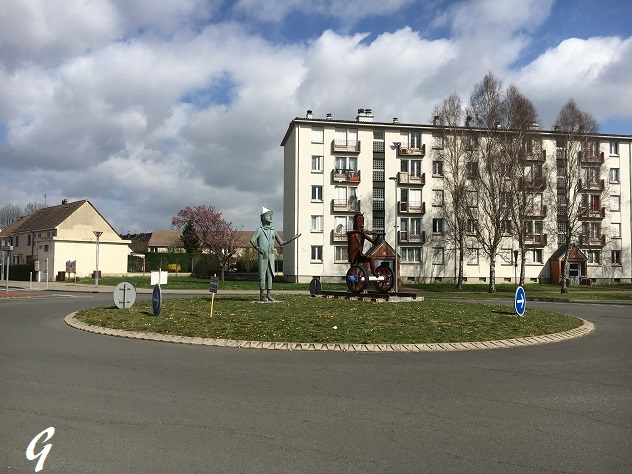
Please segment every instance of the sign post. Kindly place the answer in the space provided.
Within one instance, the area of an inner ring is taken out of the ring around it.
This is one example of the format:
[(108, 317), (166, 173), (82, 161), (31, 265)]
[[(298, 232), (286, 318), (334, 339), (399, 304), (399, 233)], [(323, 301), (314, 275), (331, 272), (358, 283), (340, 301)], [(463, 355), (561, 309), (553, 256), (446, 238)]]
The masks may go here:
[(153, 314), (156, 316), (160, 315), (162, 299), (161, 289), (160, 284), (156, 283), (153, 290), (152, 297), (152, 304)]
[(213, 316), (213, 313), (214, 297), (218, 290), (219, 282), (219, 278), (217, 277), (211, 277), (210, 280), (210, 284), (209, 291), (211, 292), (212, 296), (210, 311), (210, 318), (214, 317)]
[(526, 308), (526, 297), (524, 289), (521, 285), (516, 290), (514, 304), (515, 310), (518, 316), (523, 316), (525, 312)]

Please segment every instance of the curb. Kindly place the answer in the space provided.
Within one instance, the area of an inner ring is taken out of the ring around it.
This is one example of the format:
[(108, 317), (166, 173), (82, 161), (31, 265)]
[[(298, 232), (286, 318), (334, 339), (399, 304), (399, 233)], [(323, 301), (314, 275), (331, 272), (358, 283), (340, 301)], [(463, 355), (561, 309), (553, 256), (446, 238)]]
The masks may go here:
[(166, 335), (154, 333), (105, 328), (87, 324), (75, 319), (76, 311), (65, 317), (64, 322), (73, 328), (92, 333), (136, 339), (185, 344), (235, 348), (298, 351), (342, 352), (442, 352), (497, 349), (504, 349), (539, 345), (564, 341), (585, 336), (593, 332), (595, 328), (593, 323), (583, 320), (582, 326), (565, 332), (506, 340), (458, 343), (402, 344), (359, 344), (337, 343), (298, 343), (236, 340)]

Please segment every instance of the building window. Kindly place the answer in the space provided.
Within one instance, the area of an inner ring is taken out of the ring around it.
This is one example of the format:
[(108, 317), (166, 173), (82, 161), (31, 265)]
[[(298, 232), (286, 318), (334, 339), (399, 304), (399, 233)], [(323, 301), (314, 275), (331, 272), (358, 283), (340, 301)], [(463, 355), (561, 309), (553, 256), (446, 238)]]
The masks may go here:
[(348, 261), (348, 257), (347, 246), (335, 246), (334, 249), (334, 257), (336, 262), (346, 262)]
[(477, 233), (477, 221), (474, 219), (469, 219), (467, 220), (466, 229), (466, 234), (469, 235), (476, 235)]
[(613, 265), (621, 265), (621, 250), (612, 250), (611, 255), (611, 260)]
[(384, 189), (382, 188), (374, 188), (373, 191), (373, 210), (376, 211), (384, 211), (384, 204), (385, 200), (384, 195)]
[(314, 232), (322, 232), (323, 228), (323, 216), (321, 215), (312, 215), (311, 218), (311, 231)]
[(468, 178), (477, 178), (479, 177), (479, 173), (478, 162), (474, 161), (472, 161), (466, 163), (466, 174)]
[(621, 238), (621, 224), (619, 223), (612, 223), (611, 226), (611, 237), (615, 239)]
[(322, 252), (323, 248), (322, 246), (311, 246), (311, 260), (314, 261), (322, 261), (322, 256), (323, 256)]
[(468, 248), (466, 253), (467, 257), (467, 264), (470, 265), (478, 265), (479, 263), (479, 249), (477, 248)]
[(401, 257), (401, 262), (420, 262), (421, 258), (421, 249), (418, 247), (400, 247)]
[(528, 254), (532, 263), (543, 263), (543, 253), (542, 249), (532, 249)]
[(432, 172), (433, 176), (442, 176), (444, 175), (443, 166), (443, 161), (437, 160), (432, 162)]
[(432, 249), (432, 263), (435, 265), (443, 265), (444, 263), (444, 248), (440, 247), (437, 247)]
[(313, 185), (312, 188), (312, 201), (322, 201), (323, 199), (323, 186), (321, 185)]
[(513, 265), (512, 249), (508, 248), (500, 248), (502, 249), (498, 252), (498, 256), (500, 257), (502, 266), (503, 265)]
[(612, 195), (611, 198), (611, 210), (614, 211), (620, 211), (620, 195)]
[(378, 217), (373, 219), (373, 231), (379, 233), (383, 233), (385, 230), (385, 223), (384, 218)]
[(433, 134), (433, 141), (432, 148), (435, 149), (443, 149), (444, 145), (443, 136), (438, 134)]
[(474, 190), (469, 190), (466, 195), (467, 203), (468, 207), (478, 207), (478, 192)]
[(444, 204), (444, 191), (442, 190), (433, 190), (433, 200), (432, 204), (435, 206), (443, 206)]
[(19, 247), (19, 236), (15, 236), (15, 247)]
[(441, 218), (433, 218), (432, 225), (432, 227), (433, 233), (438, 234), (442, 234), (443, 232), (443, 219)]
[(323, 127), (312, 127), (312, 142), (323, 143), (324, 141), (324, 131)]
[(512, 221), (510, 220), (503, 220), (501, 224), (502, 228), (502, 233), (505, 235), (511, 235), (513, 231), (512, 226)]
[(29, 246), (30, 248), (31, 244), (31, 234), (28, 234), (27, 237), (27, 246)]
[(619, 155), (618, 142), (610, 142), (609, 147), (610, 145), (610, 155)]
[(620, 181), (620, 169), (618, 168), (610, 168), (609, 179), (610, 182), (616, 183)]
[(323, 170), (323, 156), (312, 155), (312, 165), (311, 170), (315, 172), (322, 172)]
[(385, 161), (380, 159), (374, 159), (373, 162), (373, 181), (376, 182), (384, 182), (385, 180), (384, 170), (385, 168)]
[(587, 258), (587, 262), (590, 264), (599, 264), (600, 262), (600, 251), (596, 250), (589, 250), (585, 252), (585, 254)]

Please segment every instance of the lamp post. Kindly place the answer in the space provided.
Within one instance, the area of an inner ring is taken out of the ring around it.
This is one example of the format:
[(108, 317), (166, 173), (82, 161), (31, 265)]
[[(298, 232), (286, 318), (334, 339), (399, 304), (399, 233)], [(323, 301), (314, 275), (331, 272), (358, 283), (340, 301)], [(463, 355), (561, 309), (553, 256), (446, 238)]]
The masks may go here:
[(393, 177), (389, 177), (389, 181), (390, 180), (394, 181), (394, 185), (395, 193), (394, 192), (395, 199), (394, 203), (395, 209), (394, 219), (395, 239), (395, 244), (394, 273), (395, 283), (394, 287), (395, 289), (395, 293), (398, 293), (398, 265), (397, 261), (398, 255), (398, 230), (397, 216), (398, 212), (397, 193), (397, 188), (398, 176)]
[(95, 286), (98, 287), (99, 277), (99, 239), (103, 232), (101, 231), (93, 231), (93, 232), (96, 237), (96, 263), (95, 282)]
[(517, 278), (516, 274), (518, 263), (517, 258), (518, 260), (518, 250), (513, 250), (514, 264), (514, 283), (517, 284)]

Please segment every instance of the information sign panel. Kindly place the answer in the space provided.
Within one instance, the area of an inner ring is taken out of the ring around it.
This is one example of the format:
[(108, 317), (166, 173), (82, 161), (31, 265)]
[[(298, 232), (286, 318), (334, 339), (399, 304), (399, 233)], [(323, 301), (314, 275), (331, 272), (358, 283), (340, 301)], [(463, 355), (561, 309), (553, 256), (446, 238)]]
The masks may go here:
[(516, 313), (520, 316), (524, 315), (526, 308), (526, 297), (524, 289), (522, 286), (519, 286), (516, 291), (515, 296), (515, 300), (514, 304)]

